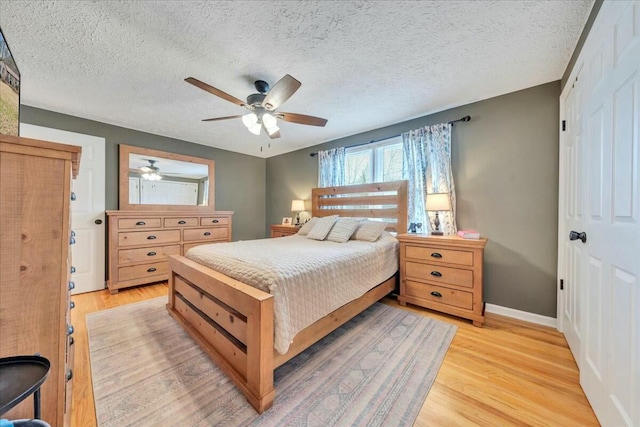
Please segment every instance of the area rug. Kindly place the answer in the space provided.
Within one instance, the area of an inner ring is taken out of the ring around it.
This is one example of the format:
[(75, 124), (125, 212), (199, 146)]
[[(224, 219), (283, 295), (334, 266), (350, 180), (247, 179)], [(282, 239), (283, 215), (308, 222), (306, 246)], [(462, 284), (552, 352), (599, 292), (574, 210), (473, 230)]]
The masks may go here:
[(166, 311), (166, 296), (155, 299), (89, 314), (87, 318), (92, 376), (97, 419), (99, 427), (118, 426), (353, 426), (412, 426), (439, 369), (456, 330), (455, 326), (392, 307), (377, 303), (278, 369), (274, 376), (276, 395), (273, 406), (261, 415), (257, 414), (244, 397)]

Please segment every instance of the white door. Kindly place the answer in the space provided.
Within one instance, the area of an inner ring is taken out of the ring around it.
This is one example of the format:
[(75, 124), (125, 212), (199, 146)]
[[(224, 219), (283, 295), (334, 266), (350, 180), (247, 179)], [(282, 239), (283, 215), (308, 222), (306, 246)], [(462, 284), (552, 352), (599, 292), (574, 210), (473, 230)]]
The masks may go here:
[[(576, 301), (580, 349), (576, 356), (580, 369), (580, 382), (602, 426), (640, 426), (640, 137), (640, 2), (607, 1), (602, 7), (577, 62), (581, 68), (579, 82), (582, 92), (575, 101), (582, 114), (575, 124), (581, 134), (581, 152), (577, 155), (578, 183), (577, 198), (582, 214), (580, 218), (562, 220), (559, 229), (586, 233), (586, 243), (576, 239), (568, 244), (573, 248), (578, 294)], [(560, 251), (562, 271), (573, 262), (566, 253)], [(570, 324), (562, 312), (562, 330), (571, 338)], [(562, 149), (577, 140), (563, 137)], [(564, 305), (571, 296), (561, 295)], [(568, 179), (566, 167), (561, 181)], [(567, 233), (559, 238), (569, 239)], [(570, 104), (570, 93), (566, 103)]]
[(580, 367), (580, 340), (581, 312), (582, 306), (580, 302), (583, 295), (581, 272), (582, 246), (574, 241), (567, 239), (570, 230), (582, 229), (582, 205), (580, 196), (583, 188), (580, 173), (581, 169), (582, 137), (580, 122), (580, 90), (582, 82), (578, 76), (570, 87), (570, 91), (565, 103), (565, 133), (560, 154), (561, 174), (559, 195), (561, 200), (560, 205), (559, 249), (562, 253), (558, 258), (565, 261), (559, 265), (562, 293), (563, 298), (559, 298), (558, 314), (561, 318), (562, 330), (578, 364)]
[(104, 138), (26, 124), (21, 124), (20, 129), (21, 136), (80, 146), (82, 150), (78, 178), (72, 181), (72, 189), (76, 199), (71, 204), (72, 229), (75, 233), (75, 243), (72, 247), (72, 264), (76, 272), (71, 276), (75, 286), (71, 293), (80, 293), (104, 289), (105, 285), (105, 142)]

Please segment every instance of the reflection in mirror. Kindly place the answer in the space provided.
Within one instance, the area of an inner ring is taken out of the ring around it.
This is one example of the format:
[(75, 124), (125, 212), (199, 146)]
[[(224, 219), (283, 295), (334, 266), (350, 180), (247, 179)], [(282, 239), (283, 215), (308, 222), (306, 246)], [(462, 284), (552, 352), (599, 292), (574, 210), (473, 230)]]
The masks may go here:
[(129, 204), (136, 204), (203, 206), (207, 206), (209, 188), (208, 165), (165, 158), (145, 154), (129, 153)]
[(164, 210), (201, 212), (215, 210), (215, 160), (151, 149), (120, 144), (119, 149), (119, 210), (154, 211)]

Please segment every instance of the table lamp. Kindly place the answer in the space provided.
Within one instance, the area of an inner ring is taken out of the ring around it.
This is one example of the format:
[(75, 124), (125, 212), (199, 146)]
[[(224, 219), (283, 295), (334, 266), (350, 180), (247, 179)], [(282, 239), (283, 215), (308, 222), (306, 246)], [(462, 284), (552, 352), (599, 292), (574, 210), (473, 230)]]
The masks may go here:
[(291, 210), (292, 212), (296, 212), (296, 221), (295, 225), (300, 227), (300, 221), (299, 214), (300, 212), (305, 210), (304, 201), (302, 200), (293, 200), (291, 206)]
[(443, 235), (443, 233), (440, 229), (439, 211), (449, 211), (451, 208), (450, 198), (448, 193), (427, 193), (426, 197), (425, 208), (426, 211), (435, 211), (434, 228), (430, 235)]

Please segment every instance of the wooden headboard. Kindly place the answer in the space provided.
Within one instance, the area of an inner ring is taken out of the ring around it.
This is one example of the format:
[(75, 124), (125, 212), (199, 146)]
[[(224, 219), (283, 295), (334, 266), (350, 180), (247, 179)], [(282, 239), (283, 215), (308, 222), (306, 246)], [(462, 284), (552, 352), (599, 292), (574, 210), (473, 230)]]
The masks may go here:
[(312, 216), (319, 217), (333, 215), (338, 215), (344, 217), (361, 217), (381, 220), (388, 223), (387, 230), (402, 233), (407, 233), (407, 181), (387, 182), (336, 187), (316, 188), (312, 189)]

